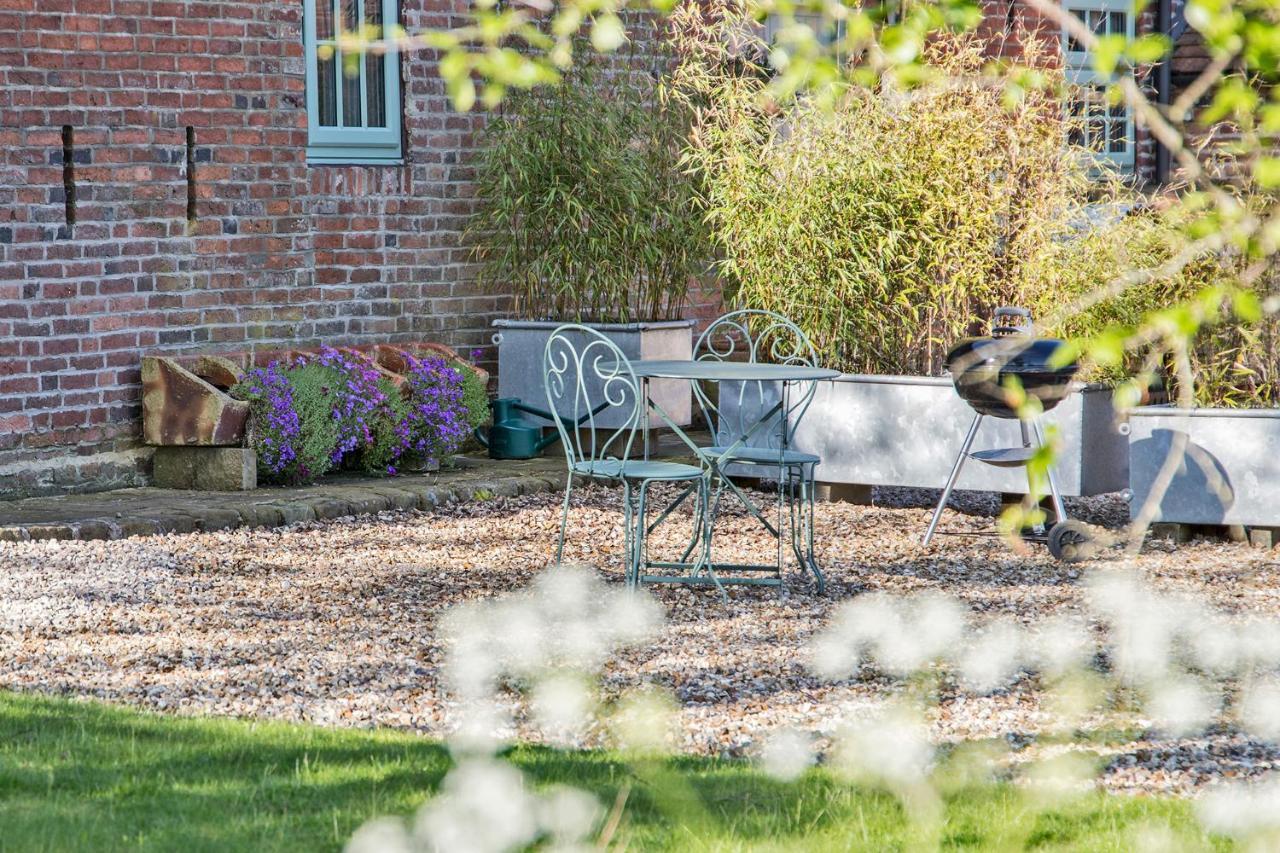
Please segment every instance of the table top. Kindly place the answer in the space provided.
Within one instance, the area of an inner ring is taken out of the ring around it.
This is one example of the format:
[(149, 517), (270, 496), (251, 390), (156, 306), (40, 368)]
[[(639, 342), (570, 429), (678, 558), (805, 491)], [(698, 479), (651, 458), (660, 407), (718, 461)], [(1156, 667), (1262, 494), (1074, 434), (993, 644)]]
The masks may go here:
[[(635, 360), (630, 363), (636, 376), (642, 378), (667, 378), (718, 381), (808, 381), (833, 379), (841, 375), (837, 370), (797, 364), (783, 364), (721, 361), (710, 359), (701, 361), (679, 360)], [(609, 369), (612, 364), (604, 364), (602, 368)]]

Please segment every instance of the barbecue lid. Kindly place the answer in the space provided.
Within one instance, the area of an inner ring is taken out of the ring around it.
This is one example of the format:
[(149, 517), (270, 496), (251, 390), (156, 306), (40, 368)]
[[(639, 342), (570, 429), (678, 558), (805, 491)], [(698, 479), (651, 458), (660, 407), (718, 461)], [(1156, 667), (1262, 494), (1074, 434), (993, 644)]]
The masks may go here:
[(1006, 379), (1016, 378), (1027, 394), (1040, 400), (1044, 411), (1052, 408), (1065, 397), (1078, 368), (1077, 362), (1057, 366), (1053, 364), (1054, 357), (1065, 343), (1059, 339), (1035, 337), (1030, 312), (1020, 308), (1001, 307), (993, 313), (991, 336), (964, 338), (949, 351), (945, 363), (952, 376), (957, 393), (978, 412), (1004, 418), (1016, 417), (1004, 389)]

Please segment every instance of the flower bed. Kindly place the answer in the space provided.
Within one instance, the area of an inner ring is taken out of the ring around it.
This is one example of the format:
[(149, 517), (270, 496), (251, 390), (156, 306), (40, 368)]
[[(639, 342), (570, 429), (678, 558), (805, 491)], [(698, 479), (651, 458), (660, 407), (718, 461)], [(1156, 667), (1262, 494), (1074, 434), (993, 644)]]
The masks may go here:
[(161, 447), (247, 447), (255, 453), (259, 478), (270, 483), (303, 484), (337, 468), (360, 470), (373, 475), (394, 475), (401, 470), (431, 467), (463, 444), (473, 429), (487, 419), (487, 372), (467, 360), (439, 343), (406, 344), (143, 358), (143, 432), (148, 443)]
[(461, 369), (435, 353), (419, 357), (401, 350), (398, 373), (381, 367), (374, 358), (357, 351), (325, 347), (315, 353), (304, 353), (253, 368), (230, 391), (231, 396), (251, 403), (247, 441), (257, 454), (260, 477), (269, 482), (292, 484), (307, 483), (336, 468), (355, 468), (374, 475), (395, 475), (403, 467), (421, 468), (438, 464), (442, 457), (459, 449), (474, 427), (485, 420), (483, 381), (476, 372)]

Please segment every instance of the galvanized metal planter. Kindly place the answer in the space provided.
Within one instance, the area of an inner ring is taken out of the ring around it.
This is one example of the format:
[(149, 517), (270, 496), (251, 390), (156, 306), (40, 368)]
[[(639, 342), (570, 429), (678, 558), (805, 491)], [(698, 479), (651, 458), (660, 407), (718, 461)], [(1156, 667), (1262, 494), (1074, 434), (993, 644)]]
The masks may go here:
[[(956, 393), (949, 378), (847, 374), (838, 379), (819, 383), (813, 402), (794, 434), (793, 447), (822, 457), (815, 476), (820, 482), (926, 488), (942, 488), (975, 413)], [(1093, 495), (1122, 490), (1128, 485), (1128, 441), (1119, 431), (1109, 386), (1079, 384), (1063, 402), (1044, 416), (1044, 424), (1057, 426), (1063, 444), (1057, 472), (1062, 494), (1072, 496)], [(1027, 491), (1024, 470), (972, 464), (966, 466), (956, 488), (1017, 493)], [(975, 450), (1021, 445), (1018, 422), (986, 418), (978, 434)], [(722, 388), (722, 406), (736, 402), (738, 393)], [(758, 394), (753, 391), (744, 395), (744, 404), (757, 405)], [(776, 399), (776, 389), (766, 389), (765, 400)]]
[[(515, 397), (539, 407), (547, 405), (543, 382), (543, 355), (548, 337), (562, 323), (549, 321), (495, 320), (493, 325), (498, 331), (495, 337), (499, 352), (498, 397)], [(693, 319), (619, 324), (585, 324), (605, 335), (618, 346), (629, 360), (652, 359), (688, 360), (692, 358), (692, 337)], [(674, 422), (682, 426), (690, 424), (692, 412), (689, 382), (681, 380), (652, 380), (650, 388), (651, 398), (663, 408)], [(606, 410), (595, 418), (597, 426), (614, 428), (623, 425), (624, 413)], [(650, 413), (650, 426), (660, 427), (664, 422), (654, 413)]]
[(1153, 490), (1155, 482), (1179, 435), (1186, 435), (1186, 451), (1173, 478), (1162, 497), (1154, 521), (1190, 524), (1240, 525), (1267, 527), (1280, 526), (1280, 409), (1182, 409), (1160, 406), (1134, 408), (1127, 413), (1130, 453), (1131, 514), (1136, 518)]

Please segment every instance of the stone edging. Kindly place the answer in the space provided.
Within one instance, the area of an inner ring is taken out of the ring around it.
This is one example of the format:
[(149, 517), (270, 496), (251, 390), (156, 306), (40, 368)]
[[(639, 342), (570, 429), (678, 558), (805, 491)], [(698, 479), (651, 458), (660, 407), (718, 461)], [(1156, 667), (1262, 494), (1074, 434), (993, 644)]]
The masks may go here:
[(263, 500), (261, 494), (247, 493), (238, 501), (232, 499), (197, 507), (183, 506), (174, 509), (125, 511), (110, 517), (97, 517), (55, 522), (0, 525), (0, 542), (51, 540), (110, 540), (133, 536), (222, 530), (240, 527), (279, 527), (295, 523), (374, 514), (387, 511), (430, 510), (442, 504), (562, 490), (564, 477), (529, 475), (501, 477), (479, 474), (439, 482), (399, 480), (362, 485), (335, 484), (296, 498)]

